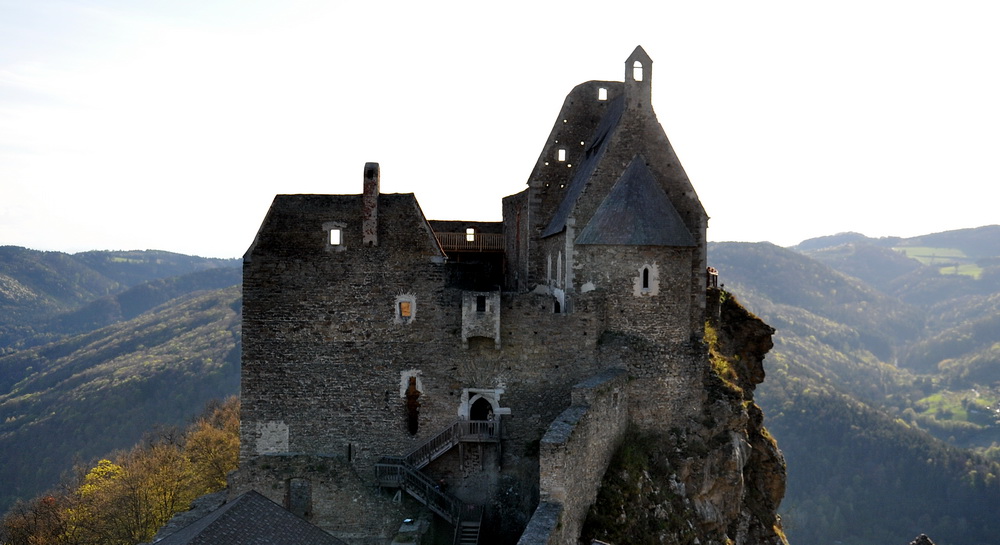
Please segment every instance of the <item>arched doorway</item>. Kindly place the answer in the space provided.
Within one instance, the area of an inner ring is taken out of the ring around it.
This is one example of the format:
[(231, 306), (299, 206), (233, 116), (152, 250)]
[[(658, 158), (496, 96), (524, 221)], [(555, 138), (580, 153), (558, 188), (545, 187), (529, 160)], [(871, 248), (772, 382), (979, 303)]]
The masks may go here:
[(491, 403), (484, 397), (479, 397), (470, 405), (469, 414), (469, 419), (483, 421), (490, 420), (493, 413), (493, 408)]

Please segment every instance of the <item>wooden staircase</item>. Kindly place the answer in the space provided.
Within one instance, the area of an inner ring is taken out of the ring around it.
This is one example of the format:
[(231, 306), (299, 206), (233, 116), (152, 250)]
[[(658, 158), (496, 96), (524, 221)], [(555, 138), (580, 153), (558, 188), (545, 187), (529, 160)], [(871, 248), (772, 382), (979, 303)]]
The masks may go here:
[(499, 442), (499, 421), (481, 421), (457, 420), (437, 434), (428, 439), (403, 456), (384, 456), (375, 465), (378, 485), (382, 487), (397, 488), (405, 491), (455, 527), (454, 544), (459, 545), (477, 545), (483, 512), (482, 506), (464, 503), (456, 497), (442, 490), (438, 484), (420, 470), (461, 442)]
[(456, 540), (453, 542), (458, 545), (477, 545), (480, 531), (481, 521), (461, 521), (456, 529), (457, 533)]

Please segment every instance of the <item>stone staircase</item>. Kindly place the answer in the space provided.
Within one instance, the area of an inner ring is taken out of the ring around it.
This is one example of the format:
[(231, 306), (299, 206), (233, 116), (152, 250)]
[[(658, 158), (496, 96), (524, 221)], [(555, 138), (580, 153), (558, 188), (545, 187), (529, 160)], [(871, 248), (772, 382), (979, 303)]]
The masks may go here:
[(456, 497), (442, 490), (440, 486), (419, 470), (462, 442), (499, 442), (499, 422), (457, 420), (403, 456), (384, 456), (375, 465), (378, 485), (382, 487), (397, 488), (405, 491), (455, 527), (454, 543), (458, 545), (477, 545), (483, 512), (482, 506), (464, 503)]

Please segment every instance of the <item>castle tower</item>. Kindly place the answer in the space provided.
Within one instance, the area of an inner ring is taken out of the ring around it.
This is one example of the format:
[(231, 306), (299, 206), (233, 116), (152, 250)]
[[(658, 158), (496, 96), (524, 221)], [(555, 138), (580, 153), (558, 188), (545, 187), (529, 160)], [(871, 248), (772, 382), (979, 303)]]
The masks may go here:
[[(552, 295), (552, 307), (571, 314), (580, 295), (598, 289), (630, 311), (624, 312), (622, 328), (678, 342), (701, 336), (704, 320), (704, 295), (707, 216), (651, 106), (652, 60), (639, 45), (625, 61), (625, 82), (592, 81), (579, 85), (568, 95), (533, 171), (525, 194), (509, 197), (505, 203), (505, 223), (524, 240), (517, 249), (518, 262), (509, 264), (511, 288), (544, 291)], [(519, 214), (527, 214), (527, 221), (513, 219)]]
[[(454, 507), (464, 513), (469, 505), (485, 509), (484, 524), (512, 544), (537, 505), (541, 480), (539, 444), (563, 411), (570, 409), (583, 384), (603, 397), (622, 430), (626, 420), (649, 429), (672, 425), (696, 404), (705, 347), (698, 341), (704, 326), (706, 214), (651, 107), (652, 59), (638, 46), (626, 61), (625, 81), (589, 81), (576, 86), (567, 96), (523, 192), (503, 199), (504, 222), (427, 221), (413, 194), (380, 194), (380, 165), (366, 163), (359, 195), (277, 195), (244, 259), (240, 467), (230, 482), (232, 495), (253, 489), (356, 545), (385, 542), (402, 521), (422, 509), (418, 503), (396, 502), (379, 487), (406, 486), (401, 475), (429, 486), (407, 492), (445, 519)], [(445, 498), (433, 485), (444, 481), (454, 493)], [(487, 248), (486, 241), (504, 240), (504, 248)]]

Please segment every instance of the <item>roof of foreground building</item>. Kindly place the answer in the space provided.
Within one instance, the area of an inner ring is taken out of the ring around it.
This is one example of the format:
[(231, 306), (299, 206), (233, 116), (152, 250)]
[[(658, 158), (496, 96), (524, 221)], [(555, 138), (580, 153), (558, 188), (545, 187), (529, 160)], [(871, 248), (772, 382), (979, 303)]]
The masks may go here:
[(154, 543), (158, 545), (346, 545), (342, 541), (288, 511), (255, 491), (249, 491), (184, 528)]

